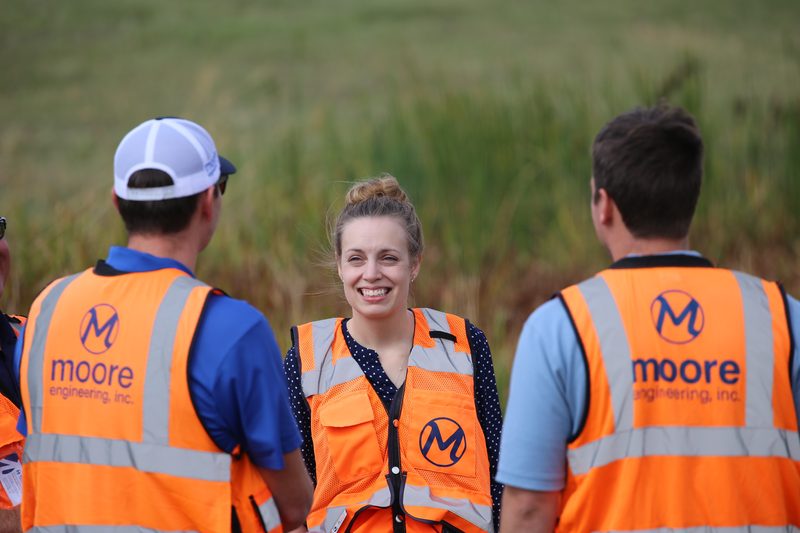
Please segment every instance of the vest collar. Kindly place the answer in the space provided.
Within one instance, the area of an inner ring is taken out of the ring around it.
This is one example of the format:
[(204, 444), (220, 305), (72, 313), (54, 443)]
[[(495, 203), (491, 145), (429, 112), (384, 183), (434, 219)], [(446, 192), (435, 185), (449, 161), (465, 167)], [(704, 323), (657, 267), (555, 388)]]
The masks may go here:
[(712, 268), (715, 266), (709, 260), (701, 256), (689, 253), (673, 253), (671, 254), (666, 254), (635, 256), (627, 256), (613, 263), (609, 268), (614, 269), (648, 268), (665, 267), (697, 267)]

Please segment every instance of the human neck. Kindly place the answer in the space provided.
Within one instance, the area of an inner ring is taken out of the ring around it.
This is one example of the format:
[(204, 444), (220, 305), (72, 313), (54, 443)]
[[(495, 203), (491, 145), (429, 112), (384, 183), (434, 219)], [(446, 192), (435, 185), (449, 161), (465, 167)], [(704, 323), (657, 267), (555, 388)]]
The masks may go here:
[(606, 245), (612, 257), (613, 261), (617, 261), (622, 258), (632, 254), (641, 255), (654, 255), (683, 250), (687, 250), (689, 246), (688, 237), (678, 239), (658, 238), (639, 238), (629, 235), (628, 239), (620, 239)]
[(383, 347), (396, 346), (400, 344), (409, 344), (413, 342), (414, 322), (413, 313), (405, 309), (400, 313), (379, 319), (373, 318), (367, 318), (355, 312), (348, 324), (348, 330), (355, 340), (360, 344), (380, 352)]
[(189, 238), (184, 232), (171, 235), (133, 234), (129, 236), (127, 247), (133, 250), (150, 254), (156, 256), (176, 260), (194, 272), (197, 258), (200, 251), (193, 240)]

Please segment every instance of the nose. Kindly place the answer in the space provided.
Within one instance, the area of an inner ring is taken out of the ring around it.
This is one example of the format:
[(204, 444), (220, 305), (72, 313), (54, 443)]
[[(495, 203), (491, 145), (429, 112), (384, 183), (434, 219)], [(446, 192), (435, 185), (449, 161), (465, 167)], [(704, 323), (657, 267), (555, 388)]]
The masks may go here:
[(365, 267), (364, 276), (365, 280), (376, 280), (381, 277), (380, 266), (378, 261), (371, 259), (367, 260)]

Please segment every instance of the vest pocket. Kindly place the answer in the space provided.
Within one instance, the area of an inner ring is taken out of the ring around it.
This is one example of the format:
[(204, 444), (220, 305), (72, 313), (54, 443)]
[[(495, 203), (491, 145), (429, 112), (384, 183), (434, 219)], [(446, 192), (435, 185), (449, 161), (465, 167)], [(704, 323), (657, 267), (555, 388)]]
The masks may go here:
[(416, 390), (408, 403), (412, 411), (409, 416), (407, 457), (416, 469), (445, 474), (463, 476), (472, 478), (476, 477), (476, 434), (477, 420), (471, 398), (463, 394), (426, 391)]
[(322, 406), (320, 412), (320, 423), (325, 429), (325, 436), (330, 455), (334, 463), (337, 478), (343, 482), (359, 479), (380, 470), (382, 462), (374, 422), (374, 413), (368, 397), (363, 391), (356, 391), (331, 400)]

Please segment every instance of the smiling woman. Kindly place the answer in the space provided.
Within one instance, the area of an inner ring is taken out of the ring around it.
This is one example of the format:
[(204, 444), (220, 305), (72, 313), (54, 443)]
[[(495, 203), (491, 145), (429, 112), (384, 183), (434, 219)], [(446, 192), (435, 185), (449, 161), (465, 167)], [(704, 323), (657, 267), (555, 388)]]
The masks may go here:
[(333, 252), (345, 296), (351, 308), (351, 318), (329, 318), (293, 327), (293, 343), (285, 362), (293, 409), (304, 438), (303, 456), (317, 488), (307, 526), (316, 531), (418, 531), (494, 531), (502, 487), (491, 481), (496, 469), (501, 417), (491, 355), (484, 333), (464, 318), (430, 308), (407, 308), (411, 285), (421, 269), (423, 246), (422, 228), (414, 207), (395, 178), (385, 175), (355, 184), (347, 193), (346, 204), (332, 229)]

